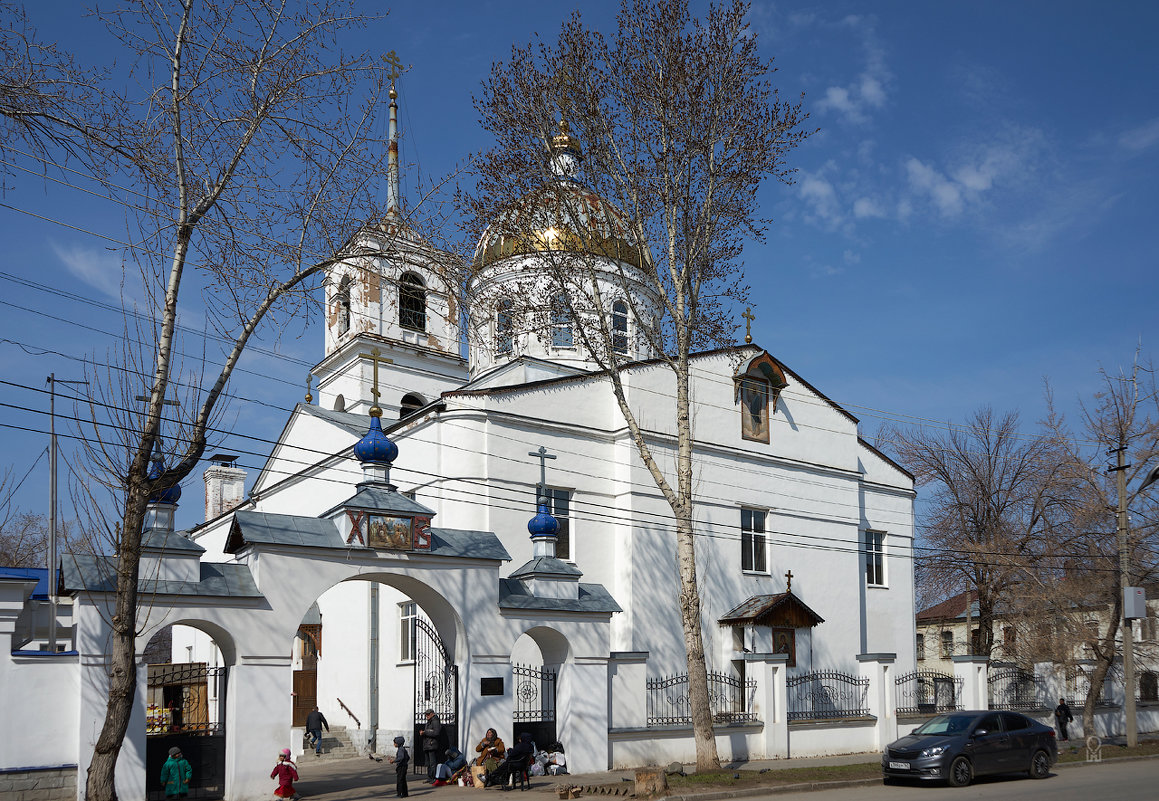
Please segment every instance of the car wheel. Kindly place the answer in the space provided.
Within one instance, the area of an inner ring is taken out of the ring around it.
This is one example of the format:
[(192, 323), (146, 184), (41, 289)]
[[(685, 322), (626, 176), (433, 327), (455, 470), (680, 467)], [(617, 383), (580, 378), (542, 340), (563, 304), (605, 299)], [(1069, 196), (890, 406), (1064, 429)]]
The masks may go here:
[(1046, 751), (1042, 750), (1038, 750), (1033, 754), (1030, 767), (1028, 773), (1031, 779), (1044, 779), (1049, 776), (1050, 768), (1050, 758)]
[(973, 770), (969, 759), (963, 756), (958, 756), (951, 764), (948, 774), (947, 781), (951, 786), (960, 787), (965, 786), (971, 783), (973, 776)]

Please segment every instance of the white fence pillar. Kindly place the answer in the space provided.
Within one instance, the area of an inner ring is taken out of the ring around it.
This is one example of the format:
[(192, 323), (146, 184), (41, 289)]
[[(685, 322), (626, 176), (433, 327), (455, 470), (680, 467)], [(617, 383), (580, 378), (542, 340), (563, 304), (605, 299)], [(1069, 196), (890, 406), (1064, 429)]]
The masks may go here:
[(608, 661), (608, 688), (610, 707), (610, 725), (612, 729), (644, 728), (647, 723), (647, 695), (646, 682), (648, 651), (637, 652), (612, 652)]
[(1053, 709), (1057, 704), (1059, 699), (1066, 695), (1066, 686), (1065, 677), (1058, 664), (1051, 662), (1035, 662), (1034, 667), (1036, 694), (1035, 700), (1040, 708)]
[(782, 653), (744, 654), (748, 677), (754, 680), (756, 684), (754, 703), (754, 711), (764, 725), (761, 742), (762, 755), (752, 754), (750, 758), (789, 758), (787, 703), (787, 668), (788, 654)]
[(575, 657), (560, 672), (560, 685), (557, 691), (557, 729), (567, 746), (568, 771), (577, 773), (605, 771), (609, 768), (608, 736), (609, 724), (607, 685), (608, 657)]
[(985, 710), (989, 708), (988, 699), (988, 673), (989, 657), (977, 655), (961, 655), (952, 657), (955, 679), (961, 679), (962, 691), (961, 705), (964, 709), (973, 710)]
[(269, 796), (271, 782), (266, 771), (256, 767), (270, 764), (270, 755), (291, 744), (286, 741), (292, 733), (292, 661), (288, 654), (283, 656), (243, 655), (228, 670), (226, 688), (226, 771), (225, 782), (227, 799), (257, 799)]
[(876, 717), (875, 738), (875, 747), (880, 750), (897, 738), (896, 698), (894, 672), (895, 653), (870, 653), (857, 655), (860, 676), (868, 678), (869, 682), (866, 705), (870, 713)]

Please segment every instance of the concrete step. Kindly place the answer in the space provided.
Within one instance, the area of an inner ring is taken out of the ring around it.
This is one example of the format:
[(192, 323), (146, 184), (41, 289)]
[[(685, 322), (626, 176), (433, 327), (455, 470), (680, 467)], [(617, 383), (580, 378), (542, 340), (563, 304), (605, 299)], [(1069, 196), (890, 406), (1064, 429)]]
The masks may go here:
[(339, 726), (332, 726), (329, 732), (323, 730), (322, 743), (322, 756), (315, 756), (313, 746), (311, 746), (308, 738), (304, 738), (304, 747), (306, 751), (302, 756), (302, 761), (313, 761), (343, 759), (349, 759), (358, 757), (358, 751), (353, 745), (345, 727)]

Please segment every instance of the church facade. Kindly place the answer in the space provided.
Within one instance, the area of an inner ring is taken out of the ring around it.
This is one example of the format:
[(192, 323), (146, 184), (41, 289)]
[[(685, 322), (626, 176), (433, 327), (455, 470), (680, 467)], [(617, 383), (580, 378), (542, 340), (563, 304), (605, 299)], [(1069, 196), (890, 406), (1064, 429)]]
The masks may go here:
[[(177, 692), (179, 668), (142, 668), (138, 709), (117, 776), (122, 798), (146, 798), (155, 742), (197, 732), (184, 703), (193, 695), (205, 709), (205, 730), (220, 736), (221, 798), (265, 797), (268, 782), (248, 768), (286, 745), (301, 752), (304, 715), (315, 706), (367, 746), (382, 749), (399, 733), (423, 760), (415, 738), (429, 708), (448, 725), (448, 743), (468, 751), (493, 726), (506, 741), (530, 731), (539, 745), (562, 742), (573, 773), (693, 757), (672, 513), (642, 462), (607, 382), (562, 319), (546, 337), (522, 330), (503, 312), (504, 277), (535, 270), (536, 254), (493, 239), (480, 244), (478, 277), (462, 301), (438, 271), (438, 255), (393, 215), (365, 235), (368, 253), (331, 268), (325, 282), (325, 336), (315, 389), (294, 408), (248, 496), (231, 506), (245, 474), (225, 463), (206, 470), (207, 520), (190, 532), (172, 532), (172, 497), (156, 499), (142, 575), (151, 599), (139, 650), (163, 629), (172, 631), (172, 660), (195, 678)], [(892, 670), (914, 666), (913, 477), (859, 436), (857, 419), (763, 347), (747, 344), (695, 354), (692, 360), (697, 565), (705, 647), (722, 758), (852, 752), (882, 746), (893, 704), (868, 709), (866, 694), (882, 698)], [(60, 586), (73, 600), (72, 650), (21, 670), (51, 669), (77, 696), (61, 714), (80, 722), (51, 754), (9, 752), (1, 766), (87, 763), (103, 711), (102, 678), (109, 565), (94, 557), (65, 557)], [(676, 440), (673, 374), (632, 334), (639, 321), (621, 304), (608, 309), (630, 357), (622, 372), (628, 400), (662, 466), (670, 469)], [(846, 717), (837, 691), (822, 718), (858, 717), (857, 731), (802, 736), (790, 753), (786, 729), (794, 679), (833, 673), (858, 678), (860, 701)], [(555, 138), (561, 192), (586, 192), (574, 173), (577, 142)], [(615, 210), (595, 203), (587, 224), (606, 242), (621, 236)], [(658, 305), (644, 294), (629, 305), (637, 314)]]

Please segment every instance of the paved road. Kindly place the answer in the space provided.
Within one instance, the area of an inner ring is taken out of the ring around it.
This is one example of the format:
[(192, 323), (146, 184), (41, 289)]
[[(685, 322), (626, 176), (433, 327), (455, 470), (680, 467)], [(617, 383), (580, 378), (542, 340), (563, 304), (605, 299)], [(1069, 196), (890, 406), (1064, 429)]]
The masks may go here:
[(967, 788), (951, 788), (946, 786), (913, 784), (849, 788), (839, 790), (763, 796), (757, 798), (775, 801), (924, 801), (929, 798), (950, 801), (971, 801), (975, 799), (1015, 799), (1019, 801), (1091, 801), (1133, 801), (1159, 798), (1159, 760), (1140, 760), (1070, 768), (1056, 769), (1048, 779), (1038, 781), (1020, 777), (983, 778)]

